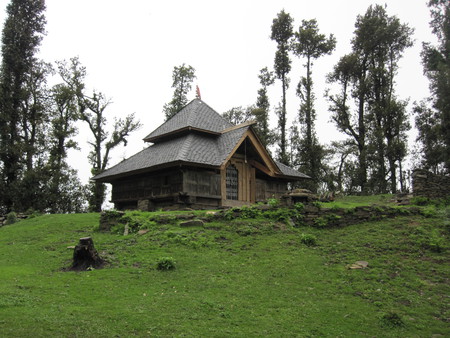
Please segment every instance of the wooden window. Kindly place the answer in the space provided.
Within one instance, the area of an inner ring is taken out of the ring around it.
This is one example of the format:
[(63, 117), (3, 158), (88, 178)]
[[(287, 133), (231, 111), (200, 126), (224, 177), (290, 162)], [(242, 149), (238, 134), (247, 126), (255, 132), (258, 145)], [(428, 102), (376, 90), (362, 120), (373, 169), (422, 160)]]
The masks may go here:
[(227, 167), (226, 172), (226, 198), (229, 200), (238, 200), (238, 171), (234, 165), (231, 165)]

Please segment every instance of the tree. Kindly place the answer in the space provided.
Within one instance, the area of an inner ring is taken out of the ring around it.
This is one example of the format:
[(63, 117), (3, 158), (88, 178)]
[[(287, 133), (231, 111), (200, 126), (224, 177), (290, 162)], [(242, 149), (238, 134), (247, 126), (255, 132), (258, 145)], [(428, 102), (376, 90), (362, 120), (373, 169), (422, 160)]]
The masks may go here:
[[(107, 121), (105, 116), (105, 110), (111, 103), (110, 99), (106, 99), (102, 93), (97, 93), (94, 91), (92, 96), (83, 95), (80, 99), (82, 100), (80, 115), (82, 121), (86, 122), (95, 140), (88, 142), (92, 148), (88, 158), (92, 168), (91, 173), (96, 176), (106, 170), (109, 160), (110, 151), (122, 143), (126, 146), (128, 136), (134, 131), (140, 128), (140, 122), (135, 120), (134, 114), (130, 114), (124, 119), (114, 119), (113, 131), (110, 135), (106, 130), (107, 126)], [(97, 181), (91, 187), (92, 194), (89, 201), (90, 209), (96, 212), (100, 212), (105, 198), (105, 184)]]
[(30, 92), (27, 88), (27, 82), (31, 77), (37, 61), (35, 56), (37, 52), (44, 34), (46, 21), (44, 16), (45, 4), (44, 0), (12, 0), (6, 9), (7, 15), (2, 34), (2, 57), (0, 85), (0, 143), (1, 179), (4, 183), (2, 197), (4, 205), (9, 212), (17, 201), (17, 195), (20, 188), (20, 180), (24, 170), (22, 155), (25, 149), (22, 125), (24, 120), (28, 121), (29, 112), (26, 105), (30, 97)]
[(169, 103), (164, 105), (163, 111), (167, 120), (180, 111), (188, 102), (187, 95), (191, 89), (193, 80), (196, 78), (195, 73), (195, 69), (191, 66), (187, 66), (183, 63), (180, 67), (174, 67), (172, 75), (173, 82), (171, 87), (174, 88), (173, 98)]
[(252, 116), (252, 112), (255, 108), (253, 106), (249, 106), (245, 108), (241, 106), (237, 107), (234, 107), (227, 111), (222, 114), (222, 118), (223, 117), (229, 122), (234, 125), (238, 125), (250, 120), (252, 120), (253, 114)]
[[(79, 119), (86, 123), (93, 137), (93, 141), (88, 142), (91, 147), (91, 151), (88, 157), (89, 162), (92, 166), (91, 172), (94, 176), (99, 174), (106, 170), (110, 157), (110, 152), (116, 147), (121, 144), (127, 145), (128, 136), (134, 131), (140, 128), (140, 122), (135, 120), (134, 114), (130, 114), (123, 119), (114, 119), (112, 134), (107, 131), (108, 127), (106, 115), (106, 110), (111, 103), (111, 100), (105, 98), (104, 94), (93, 91), (92, 95), (85, 94), (85, 86), (84, 82), (86, 74), (86, 69), (80, 64), (78, 59), (74, 58), (70, 67), (70, 71), (62, 71), (61, 74), (64, 81), (70, 89), (75, 95), (77, 100)], [(91, 211), (100, 212), (105, 198), (105, 184), (97, 181), (91, 184), (91, 195), (89, 199), (89, 207)]]
[(274, 136), (273, 132), (269, 129), (269, 116), (270, 104), (268, 95), (267, 88), (275, 82), (274, 74), (265, 67), (260, 70), (260, 74), (258, 76), (260, 81), (261, 87), (258, 91), (258, 95), (256, 103), (256, 107), (252, 113), (255, 117), (257, 121), (257, 132), (263, 145), (266, 147), (274, 143)]
[(380, 193), (388, 192), (387, 183), (388, 179), (391, 184), (390, 191), (395, 194), (397, 187), (397, 161), (400, 154), (402, 159), (407, 153), (398, 150), (402, 147), (401, 143), (406, 139), (405, 134), (409, 127), (405, 110), (406, 103), (395, 97), (395, 78), (398, 68), (398, 63), (406, 48), (411, 47), (413, 30), (407, 24), (401, 24), (397, 17), (388, 15), (384, 7), (378, 5), (369, 7), (364, 16), (357, 17), (355, 36), (352, 42), (354, 50), (366, 56), (368, 61), (369, 83), (369, 88), (367, 100), (368, 106), (368, 117), (371, 127), (371, 141), (373, 145), (376, 164), (374, 167), (376, 171), (373, 176), (375, 185), (379, 188)]
[[(403, 54), (404, 50), (412, 45), (411, 37), (413, 30), (394, 16), (388, 16), (385, 7), (377, 5), (369, 7), (364, 16), (357, 16), (355, 35), (352, 41), (352, 53), (342, 58), (329, 78), (333, 82), (340, 84), (342, 90), (340, 94), (328, 95), (332, 106), (333, 118), (339, 129), (354, 139), (358, 145), (359, 155), (359, 184), (363, 193), (368, 191), (367, 181), (368, 155), (370, 147), (370, 160), (373, 161), (371, 176), (371, 186), (374, 191), (383, 193), (388, 191), (387, 181), (390, 181), (390, 191), (395, 192), (397, 188), (397, 165), (406, 155), (406, 132), (409, 127), (405, 110), (406, 102), (398, 99), (395, 95), (395, 77), (397, 73), (398, 63)], [(352, 116), (349, 104), (352, 97), (356, 104), (357, 116)]]
[(358, 151), (358, 166), (354, 180), (359, 188), (361, 193), (367, 194), (367, 145), (366, 140), (367, 126), (365, 98), (367, 94), (367, 61), (363, 58), (356, 54), (352, 53), (342, 57), (334, 68), (333, 72), (327, 75), (327, 82), (336, 84), (340, 87), (340, 91), (332, 95), (328, 89), (326, 96), (330, 102), (329, 110), (332, 112), (332, 119), (335, 123), (339, 131), (345, 134), (355, 141)]
[[(424, 150), (424, 161), (426, 166), (438, 171), (438, 168), (444, 166), (447, 172), (450, 172), (450, 3), (445, 0), (430, 0), (428, 4), (430, 8), (432, 19), (430, 23), (433, 33), (438, 37), (438, 46), (433, 46), (429, 43), (423, 43), (422, 60), (424, 71), (430, 82), (430, 90), (432, 94), (429, 100), (432, 106), (432, 109), (426, 107), (423, 102), (415, 107), (416, 117), (416, 124), (419, 130), (419, 134), (417, 139), (421, 144)], [(439, 146), (434, 152), (432, 146)]]
[(49, 155), (47, 166), (48, 173), (47, 188), (48, 192), (47, 205), (48, 210), (53, 213), (78, 212), (83, 210), (84, 202), (87, 196), (86, 188), (80, 182), (77, 176), (77, 172), (69, 167), (66, 161), (67, 157), (67, 151), (70, 149), (78, 149), (78, 145), (75, 139), (78, 131), (75, 125), (79, 119), (78, 104), (76, 92), (65, 82), (76, 83), (82, 75), (78, 69), (79, 63), (78, 58), (73, 58), (68, 65), (65, 61), (57, 62), (58, 73), (63, 80), (63, 82), (53, 86), (51, 93), (52, 104), (51, 111), (51, 116), (48, 131), (48, 149)]
[(310, 188), (316, 192), (320, 178), (319, 173), (321, 165), (321, 159), (318, 155), (322, 153), (320, 144), (318, 142), (315, 131), (315, 127), (316, 113), (314, 107), (314, 103), (315, 97), (313, 91), (312, 68), (314, 60), (324, 55), (330, 54), (335, 49), (336, 41), (332, 33), (328, 38), (324, 35), (319, 33), (317, 21), (313, 19), (311, 20), (303, 20), (298, 32), (295, 33), (294, 39), (292, 45), (292, 49), (295, 55), (306, 59), (304, 66), (306, 69), (306, 76), (302, 76), (298, 84), (297, 93), (301, 101), (298, 118), (301, 128), (301, 132), (304, 136), (300, 138), (301, 143), (300, 148), (301, 165), (299, 170), (310, 176), (312, 180)]
[(293, 20), (289, 14), (282, 10), (273, 21), (271, 29), (271, 39), (277, 43), (277, 49), (274, 62), (274, 68), (276, 76), (282, 82), (282, 96), (281, 109), (276, 110), (279, 120), (279, 128), (280, 132), (279, 137), (279, 152), (278, 159), (284, 164), (289, 164), (289, 155), (287, 154), (286, 125), (287, 121), (286, 100), (286, 92), (289, 86), (289, 79), (287, 76), (291, 69), (291, 61), (289, 57), (290, 41), (293, 34)]
[(415, 123), (418, 133), (416, 140), (419, 147), (418, 152), (419, 150), (418, 156), (422, 161), (421, 165), (426, 169), (431, 171), (436, 174), (445, 174), (445, 169), (446, 147), (441, 129), (442, 124), (440, 118), (440, 114), (435, 110), (429, 107), (428, 102), (423, 101), (414, 105)]

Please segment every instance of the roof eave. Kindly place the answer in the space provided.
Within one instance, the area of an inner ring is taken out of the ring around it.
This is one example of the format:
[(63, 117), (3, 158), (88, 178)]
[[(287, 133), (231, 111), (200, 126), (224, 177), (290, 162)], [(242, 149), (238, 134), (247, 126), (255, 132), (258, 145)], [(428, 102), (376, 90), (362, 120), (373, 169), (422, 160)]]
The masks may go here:
[[(220, 169), (220, 165), (215, 165), (200, 163), (181, 161), (175, 161), (166, 163), (154, 166), (147, 168), (130, 171), (108, 176), (101, 178), (96, 179), (95, 176), (90, 179), (102, 183), (111, 183), (119, 179), (131, 176), (148, 173), (156, 171), (163, 169), (174, 167), (196, 167), (216, 169)], [(98, 176), (102, 174), (96, 175)]]
[(153, 143), (158, 140), (167, 138), (168, 137), (173, 136), (180, 133), (193, 131), (201, 133), (206, 134), (217, 136), (221, 135), (221, 133), (194, 127), (188, 126), (173, 131), (168, 133), (163, 134), (151, 137), (147, 137), (143, 139), (145, 142), (149, 142)]

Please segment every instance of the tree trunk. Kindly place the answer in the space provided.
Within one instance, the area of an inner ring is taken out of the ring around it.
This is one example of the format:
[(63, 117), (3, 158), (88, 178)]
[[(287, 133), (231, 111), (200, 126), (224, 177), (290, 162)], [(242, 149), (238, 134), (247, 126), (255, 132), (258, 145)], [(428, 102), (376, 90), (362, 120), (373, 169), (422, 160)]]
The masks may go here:
[(101, 268), (105, 262), (99, 257), (98, 253), (94, 247), (93, 241), (91, 237), (83, 237), (85, 238), (80, 238), (79, 243), (74, 249), (72, 266), (68, 269), (71, 271), (85, 271), (91, 268)]

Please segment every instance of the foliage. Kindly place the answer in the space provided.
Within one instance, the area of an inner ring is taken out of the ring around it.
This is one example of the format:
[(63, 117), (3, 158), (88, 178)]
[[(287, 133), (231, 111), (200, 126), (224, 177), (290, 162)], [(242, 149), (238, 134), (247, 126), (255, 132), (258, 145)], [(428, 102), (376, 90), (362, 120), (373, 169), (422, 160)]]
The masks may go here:
[[(43, 64), (36, 57), (40, 45), (45, 32), (45, 1), (23, 0), (12, 0), (6, 8), (7, 17), (4, 23), (2, 34), (2, 59), (0, 73), (0, 180), (2, 184), (2, 193), (0, 197), (0, 204), (4, 205), (7, 211), (16, 210), (23, 206), (19, 194), (26, 194), (30, 187), (25, 187), (24, 179), (25, 173), (32, 173), (37, 159), (40, 153), (42, 127), (46, 118), (44, 111), (45, 103), (45, 90), (41, 90), (45, 82), (45, 72)], [(31, 193), (38, 193), (38, 189), (34, 183)]]
[(12, 211), (13, 212), (9, 212), (6, 216), (6, 224), (9, 225), (13, 224), (17, 222), (18, 222), (17, 214), (16, 213)]
[(276, 208), (279, 207), (280, 203), (279, 199), (275, 198), (270, 198), (267, 200), (267, 204), (272, 208)]
[[(78, 107), (78, 115), (81, 120), (86, 123), (91, 133), (94, 140), (89, 142), (92, 148), (89, 154), (88, 159), (92, 167), (91, 171), (94, 176), (104, 172), (107, 168), (110, 157), (110, 152), (120, 144), (127, 145), (127, 140), (131, 133), (139, 129), (141, 126), (140, 122), (135, 120), (135, 115), (131, 114), (122, 119), (114, 118), (113, 129), (112, 133), (107, 132), (108, 126), (106, 116), (106, 110), (111, 103), (111, 100), (106, 98), (104, 94), (100, 92), (93, 91), (92, 95), (86, 94), (84, 81), (86, 76), (86, 69), (82, 66), (77, 58), (73, 58), (69, 70), (62, 69), (61, 75), (65, 83), (76, 96)], [(105, 184), (95, 180), (90, 186), (91, 194), (89, 200), (89, 207), (91, 211), (100, 212), (105, 198)]]
[(427, 3), (430, 9), (432, 20), (430, 24), (432, 31), (436, 36), (438, 41), (437, 45), (433, 46), (429, 43), (423, 43), (422, 58), (425, 73), (430, 82), (430, 88), (432, 95), (428, 100), (431, 107), (430, 109), (427, 103), (423, 102), (415, 106), (416, 119), (416, 123), (419, 133), (417, 139), (419, 141), (423, 155), (423, 164), (435, 172), (450, 171), (450, 80), (450, 2), (443, 0), (431, 0)]
[(170, 102), (164, 105), (163, 110), (166, 120), (170, 119), (172, 117), (182, 109), (188, 102), (187, 95), (191, 89), (193, 80), (196, 78), (195, 71), (193, 67), (189, 65), (187, 67), (184, 63), (178, 67), (174, 67), (172, 74), (172, 88), (174, 88), (173, 98)]
[(300, 136), (297, 142), (292, 148), (297, 149), (295, 156), (299, 170), (312, 178), (311, 182), (307, 188), (313, 191), (317, 191), (320, 178), (319, 174), (323, 159), (323, 153), (322, 148), (317, 139), (315, 128), (316, 113), (314, 106), (315, 96), (313, 90), (312, 68), (314, 60), (324, 55), (330, 54), (335, 49), (336, 41), (332, 33), (328, 38), (324, 35), (319, 33), (318, 25), (316, 19), (310, 20), (303, 20), (298, 32), (295, 33), (291, 48), (296, 56), (306, 59), (305, 67), (306, 75), (301, 77), (297, 87), (297, 94), (300, 98), (301, 103), (299, 111), (298, 120), (300, 127)]
[[(350, 137), (353, 143), (358, 149), (358, 167), (354, 178), (362, 193), (373, 191), (377, 193), (396, 192), (397, 186), (397, 173), (406, 154), (406, 132), (410, 128), (406, 113), (406, 102), (397, 98), (395, 94), (395, 77), (397, 73), (398, 63), (405, 50), (412, 45), (412, 29), (405, 24), (401, 24), (397, 17), (388, 15), (384, 6), (370, 6), (364, 15), (357, 17), (355, 35), (352, 41), (352, 53), (346, 55), (340, 59), (334, 70), (328, 77), (328, 81), (341, 87), (340, 92), (333, 94), (328, 90), (327, 96), (331, 104), (330, 108), (333, 120), (340, 131)], [(375, 169), (368, 172), (369, 165)], [(389, 177), (389, 188), (385, 177)]]
[(166, 271), (170, 270), (174, 270), (176, 268), (176, 264), (173, 258), (171, 257), (163, 257), (159, 258), (156, 264), (156, 266), (157, 270)]
[(291, 69), (291, 61), (289, 57), (290, 41), (293, 35), (292, 18), (289, 14), (282, 10), (273, 21), (271, 28), (271, 39), (277, 43), (277, 49), (274, 62), (274, 68), (277, 79), (281, 80), (282, 86), (282, 103), (276, 111), (278, 116), (279, 138), (279, 154), (278, 158), (281, 163), (288, 165), (289, 163), (289, 157), (287, 153), (286, 122), (287, 124), (286, 97), (286, 92), (289, 86), (289, 79), (287, 76)]
[(384, 314), (380, 317), (382, 326), (390, 328), (403, 327), (405, 324), (400, 315), (396, 312), (389, 312)]
[(317, 237), (314, 235), (310, 234), (306, 234), (302, 233), (300, 237), (300, 242), (308, 246), (313, 246), (317, 245)]
[(273, 72), (269, 71), (267, 67), (265, 67), (260, 70), (258, 77), (260, 81), (261, 87), (258, 91), (258, 95), (256, 103), (256, 107), (253, 113), (257, 121), (256, 130), (262, 144), (266, 147), (272, 145), (275, 141), (275, 137), (274, 132), (270, 130), (269, 125), (269, 116), (270, 104), (267, 91), (268, 87), (274, 84), (275, 78)]

